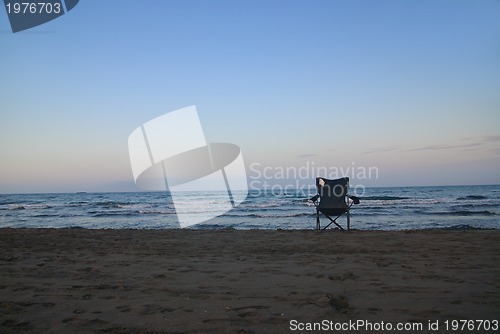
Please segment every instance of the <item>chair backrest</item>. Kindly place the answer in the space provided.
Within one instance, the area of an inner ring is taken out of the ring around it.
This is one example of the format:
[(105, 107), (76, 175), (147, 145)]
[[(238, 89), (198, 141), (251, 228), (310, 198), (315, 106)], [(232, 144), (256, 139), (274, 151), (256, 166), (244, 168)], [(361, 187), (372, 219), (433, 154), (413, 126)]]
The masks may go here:
[(347, 209), (348, 207), (345, 198), (347, 194), (349, 186), (349, 179), (348, 177), (332, 180), (327, 179), (319, 177), (316, 180), (316, 185), (318, 193), (320, 197), (320, 202), (317, 209)]

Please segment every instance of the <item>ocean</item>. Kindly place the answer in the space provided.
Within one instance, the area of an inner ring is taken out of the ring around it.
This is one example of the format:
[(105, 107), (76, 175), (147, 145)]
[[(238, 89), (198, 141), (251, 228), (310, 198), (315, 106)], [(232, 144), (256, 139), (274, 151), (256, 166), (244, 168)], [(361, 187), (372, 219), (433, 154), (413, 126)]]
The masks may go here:
[[(179, 228), (176, 212), (168, 192), (125, 192), (115, 193), (5, 194), (0, 196), (0, 228), (75, 228), (98, 229), (162, 229)], [(500, 185), (481, 186), (386, 187), (365, 188), (359, 205), (355, 205), (351, 210), (351, 228), (363, 230), (462, 229), (500, 229)], [(314, 229), (316, 216), (314, 205), (307, 200), (313, 192), (295, 191), (286, 192), (256, 191), (250, 192), (246, 200), (237, 207), (220, 216), (188, 228), (199, 229), (229, 228), (240, 229)], [(217, 192), (191, 192), (186, 195), (185, 203), (176, 202), (177, 205), (183, 205), (193, 214), (205, 214), (218, 207), (224, 200), (225, 193)], [(339, 221), (345, 224), (345, 217), (340, 217)], [(326, 218), (322, 218), (322, 224), (327, 222)]]

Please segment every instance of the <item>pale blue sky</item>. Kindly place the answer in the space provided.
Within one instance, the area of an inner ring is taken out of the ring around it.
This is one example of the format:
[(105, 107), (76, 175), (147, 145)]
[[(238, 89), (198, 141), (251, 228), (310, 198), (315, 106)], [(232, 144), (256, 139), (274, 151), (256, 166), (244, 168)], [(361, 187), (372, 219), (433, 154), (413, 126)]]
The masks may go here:
[(71, 12), (51, 22), (23, 32), (12, 34), (5, 10), (0, 9), (0, 40), (2, 47), (0, 62), (0, 193), (135, 190), (127, 150), (128, 135), (141, 124), (167, 112), (195, 104), (208, 141), (233, 143), (240, 146), (247, 165), (300, 167), (312, 162), (317, 166), (357, 167), (378, 167), (378, 179), (362, 180), (368, 186), (478, 184), (500, 184), (500, 0), (446, 1), (442, 0), (422, 1), (168, 1), (82, 0)]

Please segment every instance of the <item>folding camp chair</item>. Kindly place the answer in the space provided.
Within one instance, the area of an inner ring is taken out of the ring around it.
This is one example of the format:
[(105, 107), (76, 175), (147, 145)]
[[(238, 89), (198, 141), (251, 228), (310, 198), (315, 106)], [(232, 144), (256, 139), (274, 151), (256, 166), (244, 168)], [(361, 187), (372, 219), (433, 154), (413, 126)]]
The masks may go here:
[[(323, 230), (327, 229), (330, 225), (335, 224), (338, 229), (344, 230), (344, 228), (336, 222), (339, 217), (346, 212), (347, 224), (347, 230), (350, 230), (350, 209), (353, 204), (359, 204), (359, 197), (348, 195), (349, 181), (348, 177), (332, 180), (318, 177), (316, 180), (316, 185), (318, 194), (310, 199), (314, 204), (316, 208), (316, 229), (320, 230), (320, 212), (331, 221), (330, 223), (323, 228)], [(336, 216), (336, 218), (332, 220), (331, 216)]]

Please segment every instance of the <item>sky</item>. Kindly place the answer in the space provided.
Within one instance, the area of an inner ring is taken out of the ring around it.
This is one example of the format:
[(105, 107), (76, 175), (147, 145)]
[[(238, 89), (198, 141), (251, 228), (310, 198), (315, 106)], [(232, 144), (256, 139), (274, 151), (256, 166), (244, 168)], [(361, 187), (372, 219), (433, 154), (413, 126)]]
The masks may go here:
[[(500, 184), (500, 0), (365, 1), (245, 0), (240, 1), (162, 0), (127, 1), (123, 0), (82, 0), (72, 11), (50, 22), (22, 32), (12, 33), (5, 9), (0, 12), (0, 193), (72, 192), (77, 191), (140, 191), (134, 183), (127, 146), (128, 136), (141, 124), (172, 111), (192, 105), (196, 106), (207, 142), (236, 144), (241, 148), (249, 181), (261, 177), (264, 170), (272, 178), (282, 169), (308, 169), (308, 178), (316, 177), (314, 167), (334, 168), (351, 177), (351, 183), (373, 186)], [(358, 173), (370, 168), (378, 172), (367, 178)]]

